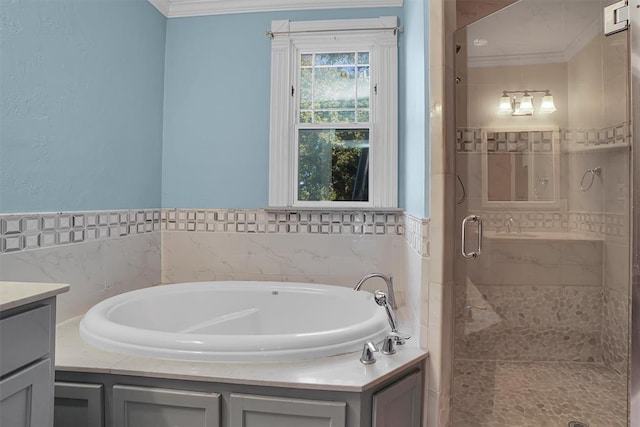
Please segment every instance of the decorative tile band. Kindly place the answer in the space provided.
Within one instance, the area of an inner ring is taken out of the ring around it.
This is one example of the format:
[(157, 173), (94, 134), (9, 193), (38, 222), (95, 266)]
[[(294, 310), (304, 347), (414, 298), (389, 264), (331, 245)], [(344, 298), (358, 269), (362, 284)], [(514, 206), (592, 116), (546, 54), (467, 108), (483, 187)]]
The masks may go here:
[[(429, 220), (415, 217), (398, 210), (391, 211), (347, 210), (342, 211), (288, 210), (283, 211), (228, 209), (203, 210), (187, 209), (154, 209), (148, 210), (93, 211), (49, 213), (0, 214), (0, 254), (95, 240), (121, 237), (157, 231), (244, 233), (324, 234), (339, 235), (405, 235), (405, 240), (422, 256), (429, 256)], [(405, 234), (405, 222), (409, 228)]]
[(485, 225), (494, 230), (503, 230), (506, 226), (507, 221), (513, 218), (513, 224), (509, 225), (519, 229), (533, 231), (567, 231), (569, 227), (569, 219), (567, 213), (543, 211), (521, 211), (507, 212), (485, 211), (474, 210), (472, 213), (482, 217)]
[(0, 214), (0, 253), (6, 253), (83, 242), (93, 240), (112, 238), (146, 233), (160, 230), (160, 209), (150, 209), (146, 210), (131, 210), (43, 213), (13, 214)]
[[(599, 129), (559, 129), (559, 141), (570, 150), (590, 149), (605, 146), (624, 146), (629, 145), (630, 137), (630, 122), (623, 122), (615, 125)], [(502, 132), (486, 131), (487, 152), (552, 152), (553, 131), (508, 131)], [(456, 142), (457, 152), (482, 152), (483, 134), (483, 129), (477, 128), (458, 128), (456, 132)]]
[(399, 211), (335, 211), (287, 210), (277, 211), (255, 210), (204, 210), (182, 209), (162, 209), (162, 230), (194, 232), (261, 233), (314, 234), (369, 235), (403, 235), (403, 213)]
[(430, 257), (430, 240), (429, 227), (430, 223), (429, 219), (416, 217), (410, 214), (404, 213), (404, 234), (405, 240), (411, 248), (413, 248), (421, 257)]
[(570, 147), (583, 148), (587, 148), (605, 145), (613, 145), (620, 146), (629, 145), (629, 141), (631, 133), (630, 128), (631, 126), (630, 122), (623, 122), (615, 125), (599, 129), (570, 129), (561, 131), (561, 140), (567, 142)]
[(627, 219), (627, 215), (623, 213), (601, 213), (573, 211), (569, 213), (569, 229), (582, 232), (587, 232), (595, 233), (607, 236), (612, 236), (623, 237), (628, 236), (629, 230), (629, 223)]
[(538, 211), (524, 211), (504, 212), (473, 210), (471, 213), (482, 217), (485, 225), (489, 229), (503, 231), (508, 220), (511, 227), (527, 231), (574, 231), (586, 233), (594, 233), (605, 236), (612, 236), (623, 237), (628, 235), (629, 224), (624, 213), (580, 212), (581, 211), (560, 212)]

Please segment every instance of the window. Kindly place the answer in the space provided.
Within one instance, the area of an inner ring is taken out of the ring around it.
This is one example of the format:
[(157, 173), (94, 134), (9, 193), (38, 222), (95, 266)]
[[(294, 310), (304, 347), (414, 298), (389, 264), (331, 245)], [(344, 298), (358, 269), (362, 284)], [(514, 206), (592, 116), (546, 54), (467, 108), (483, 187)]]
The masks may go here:
[(397, 37), (396, 16), (374, 19), (300, 22), (272, 21), (271, 116), (269, 206), (324, 207), (397, 207)]

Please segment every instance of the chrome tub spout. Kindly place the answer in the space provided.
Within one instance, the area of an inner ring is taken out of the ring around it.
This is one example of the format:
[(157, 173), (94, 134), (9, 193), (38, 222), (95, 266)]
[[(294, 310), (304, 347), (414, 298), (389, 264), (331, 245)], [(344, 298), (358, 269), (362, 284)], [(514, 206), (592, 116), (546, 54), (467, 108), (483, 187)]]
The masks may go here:
[(392, 277), (381, 273), (370, 273), (361, 278), (354, 288), (354, 290), (359, 291), (366, 281), (372, 278), (380, 278), (384, 280), (387, 286), (387, 296), (390, 304), (393, 309), (397, 309), (397, 305), (393, 285), (393, 281)]

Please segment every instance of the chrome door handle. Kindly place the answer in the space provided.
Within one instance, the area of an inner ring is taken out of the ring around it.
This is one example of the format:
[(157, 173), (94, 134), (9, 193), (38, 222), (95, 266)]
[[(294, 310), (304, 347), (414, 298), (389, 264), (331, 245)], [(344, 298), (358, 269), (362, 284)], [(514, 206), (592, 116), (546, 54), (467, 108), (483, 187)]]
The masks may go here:
[[(461, 246), (462, 256), (467, 259), (474, 259), (478, 257), (482, 251), (482, 221), (480, 217), (475, 215), (471, 215), (462, 220), (462, 239)], [(477, 223), (478, 231), (478, 245), (476, 251), (467, 252), (466, 245), (466, 227), (468, 222), (473, 223)]]

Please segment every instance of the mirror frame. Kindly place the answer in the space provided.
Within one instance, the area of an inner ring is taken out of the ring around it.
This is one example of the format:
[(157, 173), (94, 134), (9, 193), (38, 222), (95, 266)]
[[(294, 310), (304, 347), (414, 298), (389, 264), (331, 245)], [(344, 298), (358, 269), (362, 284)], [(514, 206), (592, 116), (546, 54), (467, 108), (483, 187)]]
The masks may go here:
[[(492, 128), (487, 128), (481, 129), (482, 181), (482, 204), (483, 208), (503, 209), (504, 208), (518, 208), (522, 209), (533, 208), (554, 208), (561, 209), (562, 203), (560, 196), (560, 169), (559, 167), (561, 150), (560, 147), (560, 131), (558, 127), (554, 127), (542, 126), (544, 127)], [(543, 201), (489, 201), (488, 196), (488, 157), (490, 153), (488, 150), (488, 134), (499, 132), (548, 132), (552, 132), (552, 163), (553, 175), (552, 179), (553, 191), (553, 200)]]

